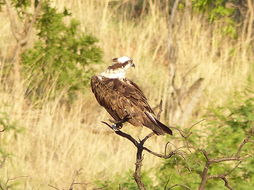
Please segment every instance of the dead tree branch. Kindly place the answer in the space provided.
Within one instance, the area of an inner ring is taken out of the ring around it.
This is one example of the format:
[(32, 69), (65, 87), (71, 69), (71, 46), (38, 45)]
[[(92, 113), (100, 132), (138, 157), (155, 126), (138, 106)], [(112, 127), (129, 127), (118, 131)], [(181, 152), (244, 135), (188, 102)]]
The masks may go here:
[[(242, 163), (240, 162), (244, 159), (246, 159), (240, 155), (245, 144), (246, 145), (248, 143), (252, 143), (251, 138), (254, 134), (252, 128), (251, 132), (243, 141), (239, 146), (236, 152), (233, 156), (229, 157), (215, 158), (210, 158), (208, 153), (204, 150), (199, 150), (204, 156), (206, 160), (204, 168), (201, 175), (201, 182), (199, 188), (199, 190), (204, 190), (206, 184), (209, 179), (220, 179), (224, 181), (226, 187), (231, 190), (233, 189), (229, 184), (229, 183), (226, 177)], [(224, 162), (228, 162), (229, 161), (238, 161), (234, 168), (227, 173), (216, 175), (210, 175), (208, 174), (209, 170), (213, 164), (218, 163)]]
[(19, 18), (18, 13), (14, 11), (10, 1), (8, 0), (4, 0), (5, 6), (6, 4), (7, 14), (8, 15), (10, 22), (10, 26), (12, 34), (16, 41), (15, 51), (14, 52), (12, 58), (11, 64), (13, 65), (14, 81), (14, 86), (16, 93), (17, 97), (21, 95), (20, 94), (22, 90), (22, 86), (20, 72), (20, 63), (21, 55), (24, 51), (25, 50), (31, 36), (33, 27), (39, 15), (41, 7), (43, 1), (39, 1), (38, 5), (36, 6), (35, 7), (32, 14), (25, 12), (25, 18), (24, 20)]
[(168, 23), (168, 37), (169, 35), (168, 43), (169, 59), (173, 61), (172, 62), (176, 61), (174, 60), (175, 54), (173, 46), (174, 42), (173, 34), (173, 30), (175, 18), (176, 10), (180, 1), (181, 0), (176, 0), (174, 3), (174, 4), (171, 11), (170, 17)]
[(167, 154), (166, 151), (166, 150), (168, 143), (166, 144), (165, 149), (165, 154), (160, 154), (155, 152), (144, 146), (144, 143), (151, 137), (155, 135), (154, 131), (150, 133), (141, 140), (138, 141), (135, 139), (130, 135), (120, 130), (120, 126), (121, 127), (123, 123), (127, 122), (130, 118), (131, 117), (127, 116), (122, 120), (117, 122), (112, 125), (108, 124), (107, 122), (103, 121), (101, 122), (103, 123), (112, 129), (118, 135), (124, 138), (125, 138), (134, 144), (134, 145), (137, 149), (136, 156), (135, 170), (134, 175), (133, 175), (137, 185), (140, 190), (144, 190), (146, 189), (142, 181), (141, 176), (141, 171), (143, 158), (142, 154), (144, 150), (153, 155), (158, 157), (166, 159), (170, 158), (180, 152), (180, 150), (182, 147), (176, 149)]
[[(111, 129), (118, 135), (130, 141), (137, 149), (136, 156), (135, 171), (133, 176), (137, 185), (140, 190), (145, 190), (145, 187), (142, 181), (141, 176), (141, 171), (143, 158), (142, 154), (144, 150), (145, 151), (157, 157), (165, 159), (168, 159), (176, 155), (178, 155), (185, 159), (183, 155), (184, 151), (181, 150), (184, 148), (189, 148), (185, 146), (179, 147), (174, 147), (176, 148), (168, 153), (167, 154), (167, 149), (169, 144), (172, 144), (168, 141), (165, 146), (164, 153), (165, 154), (161, 154), (153, 151), (145, 146), (144, 145), (147, 140), (151, 137), (155, 135), (154, 131), (150, 133), (141, 140), (137, 140), (130, 135), (120, 130), (121, 129), (123, 124), (128, 121), (131, 117), (127, 115), (121, 120), (116, 122), (110, 121), (113, 122), (113, 126), (108, 123), (104, 121), (101, 122), (106, 125)], [(192, 133), (190, 132), (192, 128), (198, 124), (199, 123), (203, 121), (202, 119), (201, 121), (199, 121), (194, 124), (189, 128), (187, 133), (178, 128), (170, 126), (170, 128), (177, 130), (184, 139), (187, 140), (187, 139)], [(162, 101), (160, 101), (160, 104), (156, 107), (159, 107), (159, 109), (157, 117), (159, 118), (160, 115), (162, 111)], [(171, 186), (171, 188), (179, 186), (186, 187), (184, 188), (189, 189), (189, 187), (179, 184), (175, 184), (177, 185)]]

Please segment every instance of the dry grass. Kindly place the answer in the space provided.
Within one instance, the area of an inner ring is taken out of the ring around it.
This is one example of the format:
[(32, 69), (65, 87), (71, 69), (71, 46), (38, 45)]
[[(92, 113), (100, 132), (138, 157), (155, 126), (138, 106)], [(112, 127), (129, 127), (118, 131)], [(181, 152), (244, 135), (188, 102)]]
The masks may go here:
[[(28, 105), (22, 97), (14, 99), (14, 95), (0, 90), (0, 112), (8, 113), (12, 121), (16, 121), (18, 126), (23, 126), (26, 130), (15, 138), (12, 133), (1, 134), (0, 139), (3, 135), (8, 142), (7, 150), (13, 153), (11, 162), (7, 162), (0, 171), (6, 179), (21, 176), (27, 176), (16, 180), (21, 182), (20, 189), (49, 189), (48, 183), (62, 189), (67, 189), (73, 179), (75, 171), (82, 168), (82, 174), (77, 178), (77, 182), (89, 183), (89, 188), (93, 187), (90, 183), (97, 179), (105, 179), (134, 167), (134, 155), (134, 150), (130, 143), (115, 136), (104, 126), (99, 122), (109, 117), (96, 102), (91, 92), (87, 93), (85, 97), (81, 96), (72, 107), (68, 110), (56, 100), (45, 104), (40, 110)], [(99, 38), (101, 46), (104, 52), (104, 61), (110, 65), (110, 58), (125, 55), (131, 56), (137, 64), (137, 69), (128, 76), (141, 85), (151, 104), (155, 106), (161, 98), (165, 100), (168, 96), (165, 92), (168, 79), (167, 41), (168, 35), (166, 17), (154, 6), (150, 14), (135, 22), (124, 19), (116, 21), (117, 10), (112, 11), (108, 5), (108, 1), (81, 0), (77, 1), (56, 1), (55, 5), (60, 9), (66, 6), (81, 23), (81, 30), (90, 32)], [(200, 103), (200, 110), (211, 104), (221, 104), (231, 96), (235, 90), (243, 88), (246, 84), (246, 79), (254, 58), (253, 53), (248, 52), (247, 48), (243, 46), (244, 41), (240, 41), (236, 44), (228, 39), (219, 32), (220, 24), (210, 25), (204, 19), (196, 15), (183, 18), (179, 13), (176, 18), (178, 24), (174, 31), (177, 41), (178, 50), (177, 55), (177, 61), (179, 77), (195, 66), (189, 77), (186, 86), (200, 77), (205, 78), (205, 91)], [(2, 68), (11, 53), (10, 49), (15, 42), (10, 32), (8, 17), (1, 17), (0, 26), (0, 57), (0, 77), (2, 72)], [(164, 137), (150, 139), (153, 150), (163, 151)], [(149, 168), (156, 167), (160, 160), (145, 154), (144, 167)], [(138, 136), (142, 136), (148, 132), (146, 129), (134, 129), (130, 126), (125, 128)], [(236, 53), (231, 55), (234, 48)], [(106, 68), (104, 64), (100, 69)], [(177, 80), (181, 83), (181, 77)]]

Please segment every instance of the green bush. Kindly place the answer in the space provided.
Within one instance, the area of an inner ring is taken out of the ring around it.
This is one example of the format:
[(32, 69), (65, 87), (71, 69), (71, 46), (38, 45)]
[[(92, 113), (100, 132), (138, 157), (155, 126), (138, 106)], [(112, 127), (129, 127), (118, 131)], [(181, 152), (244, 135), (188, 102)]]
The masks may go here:
[(64, 20), (65, 18), (71, 15), (66, 9), (62, 12), (59, 13), (55, 8), (50, 7), (50, 4), (47, 2), (42, 5), (40, 17), (37, 20), (35, 25), (36, 27), (38, 39), (35, 43), (34, 47), (28, 50), (22, 55), (23, 75), (26, 79), (28, 85), (26, 93), (30, 98), (39, 99), (47, 97), (48, 98), (53, 98), (65, 89), (67, 96), (64, 98), (70, 99), (78, 91), (83, 92), (89, 81), (89, 79), (93, 72), (91, 65), (101, 63), (102, 52), (100, 48), (96, 46), (97, 39), (94, 36), (85, 34), (78, 30), (79, 23), (73, 19), (71, 19), (68, 25)]
[[(237, 100), (228, 104), (228, 106), (219, 108), (212, 110), (212, 115), (207, 116), (208, 124), (208, 129), (205, 133), (203, 132), (199, 135), (195, 133), (189, 143), (198, 150), (186, 155), (185, 159), (178, 157), (173, 160), (167, 160), (158, 172), (160, 183), (164, 184), (169, 180), (171, 185), (179, 183), (183, 183), (192, 189), (197, 189), (201, 181), (200, 175), (205, 165), (205, 159), (202, 153), (198, 149), (205, 149), (209, 154), (209, 158), (215, 158), (230, 157), (236, 153), (240, 144), (249, 133), (254, 124), (254, 98), (249, 98), (236, 104)], [(228, 179), (231, 186), (235, 189), (242, 189), (251, 190), (254, 185), (254, 172), (253, 167), (254, 162), (253, 158), (250, 157), (242, 161), (242, 164), (231, 172), (235, 166), (238, 162), (224, 162), (212, 165), (209, 171), (209, 175), (218, 175), (230, 172)], [(225, 189), (224, 182), (219, 179), (214, 180), (209, 180), (206, 186), (206, 189)], [(242, 157), (249, 155), (254, 155), (254, 145), (250, 143), (245, 145), (241, 153)]]
[[(99, 181), (99, 180), (95, 182), (98, 188), (101, 188), (105, 190), (111, 190), (115, 189), (124, 190), (137, 190), (138, 188), (138, 187), (134, 180), (133, 173), (134, 172), (130, 171), (128, 172), (127, 172), (123, 175), (119, 175), (115, 176), (113, 180)], [(142, 180), (148, 189), (154, 189), (155, 187), (153, 185), (152, 179), (150, 178), (148, 174), (149, 172), (148, 173), (147, 171), (142, 173)]]
[(227, 2), (229, 4), (239, 4), (239, 1), (237, 0), (192, 0), (192, 3), (194, 10), (198, 10), (199, 12), (207, 14), (210, 22), (219, 21), (224, 23), (224, 25), (222, 28), (222, 32), (227, 35), (229, 35), (234, 38), (238, 37), (237, 36), (237, 26), (240, 20), (239, 21), (240, 14), (239, 16), (239, 11), (236, 6), (227, 6)]

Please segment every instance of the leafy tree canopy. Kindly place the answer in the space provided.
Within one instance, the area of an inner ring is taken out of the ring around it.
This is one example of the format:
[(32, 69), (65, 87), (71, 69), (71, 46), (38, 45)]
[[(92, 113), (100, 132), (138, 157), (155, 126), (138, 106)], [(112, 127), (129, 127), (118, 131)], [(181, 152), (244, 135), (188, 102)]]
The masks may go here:
[(35, 43), (34, 47), (26, 51), (22, 57), (23, 73), (29, 83), (27, 91), (27, 95), (34, 98), (53, 97), (61, 91), (66, 90), (69, 99), (78, 91), (83, 91), (88, 83), (89, 79), (93, 72), (90, 65), (101, 63), (102, 51), (95, 43), (99, 41), (94, 36), (81, 33), (78, 28), (80, 23), (75, 19), (71, 19), (68, 25), (64, 20), (64, 19), (72, 14), (66, 8), (64, 11), (59, 13), (56, 8), (52, 8), (48, 2), (42, 4), (40, 17), (36, 21), (35, 27), (36, 27), (38, 39)]

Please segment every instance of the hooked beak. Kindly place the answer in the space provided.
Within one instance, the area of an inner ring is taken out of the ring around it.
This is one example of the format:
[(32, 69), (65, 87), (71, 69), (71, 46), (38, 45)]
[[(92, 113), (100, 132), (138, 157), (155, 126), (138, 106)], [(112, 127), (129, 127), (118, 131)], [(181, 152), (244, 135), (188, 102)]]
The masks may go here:
[(135, 68), (135, 64), (133, 63), (132, 62), (131, 67)]

